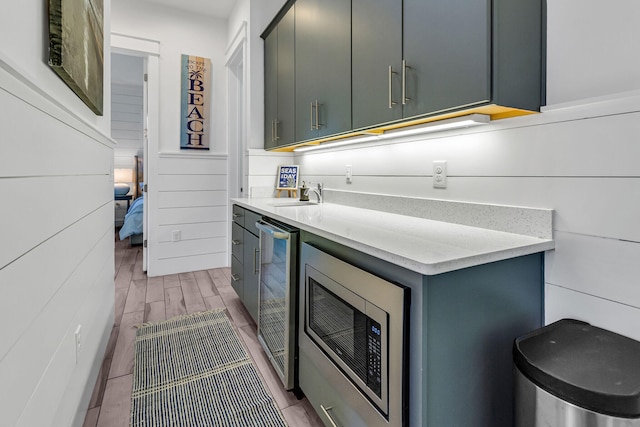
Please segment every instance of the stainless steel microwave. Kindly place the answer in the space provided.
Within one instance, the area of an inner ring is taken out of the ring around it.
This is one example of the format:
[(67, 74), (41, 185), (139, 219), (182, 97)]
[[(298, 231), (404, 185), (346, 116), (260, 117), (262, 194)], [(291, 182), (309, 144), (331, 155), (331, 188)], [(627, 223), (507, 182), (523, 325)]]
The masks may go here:
[[(333, 426), (358, 425), (360, 419), (363, 425), (403, 425), (407, 407), (408, 353), (408, 331), (409, 289), (392, 283), (327, 254), (308, 244), (304, 244), (301, 267), (304, 271), (304, 280), (302, 284), (303, 306), (303, 325), (301, 350), (305, 359), (312, 362), (308, 369), (316, 369), (327, 362), (334, 367), (333, 372), (329, 369), (321, 376), (328, 382), (327, 392), (312, 394), (317, 401), (312, 403)], [(355, 394), (345, 386), (345, 378), (359, 392)], [(355, 409), (363, 414), (351, 416), (345, 415)], [(353, 402), (354, 396), (360, 396), (359, 401)], [(307, 369), (303, 363), (299, 369)]]

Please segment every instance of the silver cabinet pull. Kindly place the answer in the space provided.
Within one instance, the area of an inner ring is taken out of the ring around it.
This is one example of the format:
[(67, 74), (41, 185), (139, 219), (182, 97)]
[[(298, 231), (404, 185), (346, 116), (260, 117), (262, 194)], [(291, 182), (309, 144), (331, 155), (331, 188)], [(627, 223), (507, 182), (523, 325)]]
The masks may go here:
[(256, 257), (260, 250), (256, 248), (254, 248), (253, 265), (255, 275), (259, 273), (258, 265), (259, 265), (257, 261), (256, 263)]
[(393, 71), (391, 64), (388, 69), (388, 108), (391, 109), (394, 107), (392, 106), (398, 104), (393, 100), (392, 93), (392, 76), (398, 73)]
[(236, 282), (240, 280), (240, 278), (238, 278), (235, 274), (231, 274), (231, 277), (232, 281)]
[(271, 120), (271, 125), (272, 129), (271, 136), (271, 142), (274, 142), (275, 141), (274, 124), (274, 120)]
[(238, 218), (242, 216), (241, 214), (238, 214), (234, 212), (233, 215), (232, 213), (233, 218)]
[(320, 406), (323, 412), (328, 419), (332, 426), (333, 427), (338, 427), (338, 426), (335, 422), (332, 417), (329, 413), (330, 410), (333, 409), (331, 406), (327, 407), (321, 404)]
[(310, 123), (311, 125), (310, 130), (314, 130), (315, 129), (314, 124), (313, 117), (313, 113), (314, 105), (312, 101), (310, 104)]
[(408, 100), (409, 102), (410, 100), (411, 99), (406, 96), (406, 70), (412, 68), (406, 64), (406, 60), (403, 60), (402, 63), (402, 105), (406, 105)]
[(280, 138), (278, 135), (278, 126), (280, 123), (280, 121), (276, 119), (274, 121), (274, 141), (278, 141)]
[(237, 240), (232, 240), (231, 243), (232, 241), (232, 245), (237, 246), (235, 245), (240, 245), (241, 243), (241, 241)]
[[(319, 122), (319, 106), (323, 104), (319, 104), (317, 98), (315, 101), (310, 103), (310, 123), (311, 125), (310, 130), (318, 130), (322, 126)], [(315, 110), (315, 115), (314, 112), (314, 108)]]

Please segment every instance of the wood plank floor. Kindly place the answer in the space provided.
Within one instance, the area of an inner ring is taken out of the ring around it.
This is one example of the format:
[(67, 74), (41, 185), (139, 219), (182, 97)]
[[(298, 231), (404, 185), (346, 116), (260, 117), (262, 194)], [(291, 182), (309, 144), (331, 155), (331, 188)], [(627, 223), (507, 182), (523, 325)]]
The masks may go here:
[(230, 285), (230, 269), (225, 268), (148, 278), (142, 270), (142, 247), (130, 247), (128, 240), (120, 241), (116, 232), (115, 257), (115, 322), (84, 422), (84, 427), (128, 427), (130, 418), (135, 326), (144, 322), (155, 322), (183, 314), (225, 307), (233, 324), (290, 427), (319, 427), (323, 425), (306, 399), (298, 400), (292, 393), (284, 391), (277, 376), (256, 337), (256, 326)]

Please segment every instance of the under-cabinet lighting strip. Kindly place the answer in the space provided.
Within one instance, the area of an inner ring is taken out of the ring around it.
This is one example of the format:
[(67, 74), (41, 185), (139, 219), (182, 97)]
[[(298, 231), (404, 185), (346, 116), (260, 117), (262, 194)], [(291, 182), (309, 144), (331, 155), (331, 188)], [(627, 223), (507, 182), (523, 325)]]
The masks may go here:
[(375, 141), (380, 141), (386, 139), (411, 135), (423, 134), (440, 131), (481, 125), (490, 123), (490, 116), (482, 114), (469, 114), (471, 115), (462, 116), (449, 119), (412, 126), (404, 128), (387, 131), (379, 135), (365, 135), (309, 146), (304, 146), (296, 148), (292, 151), (298, 152), (302, 152), (346, 145), (356, 144)]

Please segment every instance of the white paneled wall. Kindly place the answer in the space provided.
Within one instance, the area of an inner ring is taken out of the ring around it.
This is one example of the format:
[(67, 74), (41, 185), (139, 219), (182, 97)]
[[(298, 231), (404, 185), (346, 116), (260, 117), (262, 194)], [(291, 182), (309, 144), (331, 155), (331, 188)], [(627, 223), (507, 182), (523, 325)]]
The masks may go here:
[(150, 211), (158, 214), (153, 220), (158, 226), (150, 228), (149, 261), (149, 270), (153, 276), (228, 266), (228, 235), (227, 228), (228, 192), (227, 188), (228, 170), (226, 155), (164, 153), (159, 156), (157, 185), (151, 183), (149, 201), (151, 205)]
[[(331, 152), (312, 152), (295, 156), (301, 167), (303, 179), (324, 181), (326, 188), (385, 194), (401, 194), (430, 198), (546, 208), (554, 209), (554, 236), (557, 247), (546, 256), (546, 322), (570, 316), (640, 339), (640, 269), (640, 145), (640, 93), (631, 93), (550, 109), (539, 115), (494, 122), (486, 127), (393, 141), (384, 145), (336, 149)], [(432, 187), (432, 164), (433, 160), (447, 160), (448, 186), (445, 190)], [(353, 169), (353, 184), (346, 184), (345, 167), (348, 163)]]
[[(113, 322), (114, 299), (113, 156), (114, 142), (44, 93), (31, 79), (14, 77), (25, 75), (0, 59), (0, 192), (2, 196), (0, 246), (0, 407), (1, 426), (81, 426)], [(81, 351), (76, 355), (76, 329), (81, 328)]]
[(111, 88), (112, 96), (111, 108), (112, 106), (111, 137), (117, 141), (114, 156), (114, 168), (135, 168), (135, 161), (134, 156), (143, 156), (143, 89), (142, 85), (136, 86), (120, 84), (112, 84)]
[(248, 149), (245, 158), (246, 163), (245, 170), (244, 187), (245, 189), (244, 194), (254, 197), (274, 197), (277, 180), (277, 169), (279, 165), (287, 165), (296, 164), (292, 153), (284, 153), (272, 152), (256, 149)]

